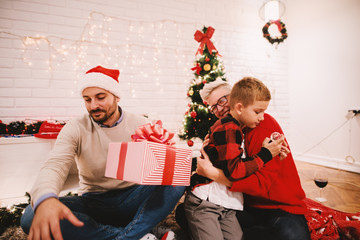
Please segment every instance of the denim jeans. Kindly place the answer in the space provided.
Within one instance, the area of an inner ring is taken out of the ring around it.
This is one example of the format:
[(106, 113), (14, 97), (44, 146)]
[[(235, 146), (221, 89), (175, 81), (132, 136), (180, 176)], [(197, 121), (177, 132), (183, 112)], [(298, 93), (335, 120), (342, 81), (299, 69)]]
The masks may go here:
[(279, 240), (310, 240), (310, 235), (306, 219), (303, 215), (299, 215), (293, 214), (283, 211), (279, 209), (265, 209), (245, 208), (244, 211), (238, 211), (237, 216), (240, 224), (243, 230), (245, 240), (270, 240), (274, 239)]
[[(88, 193), (81, 196), (74, 196), (60, 197), (59, 200), (64, 204), (71, 209), (74, 214), (79, 220), (84, 222), (84, 227), (76, 227), (66, 220), (60, 220), (61, 231), (64, 239), (94, 239), (98, 240), (103, 239), (127, 239), (138, 240), (146, 234), (170, 213), (173, 209), (178, 201), (184, 193), (185, 187), (137, 185), (133, 187), (101, 193)], [(34, 214), (32, 207), (28, 205), (21, 219), (21, 226), (25, 233), (29, 233)]]

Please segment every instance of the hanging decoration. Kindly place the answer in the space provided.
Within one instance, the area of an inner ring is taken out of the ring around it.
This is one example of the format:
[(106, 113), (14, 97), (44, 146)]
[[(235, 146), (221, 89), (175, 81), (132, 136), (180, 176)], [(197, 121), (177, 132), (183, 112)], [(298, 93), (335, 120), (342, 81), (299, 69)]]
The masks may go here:
[[(263, 32), (263, 37), (267, 39), (271, 44), (277, 43), (279, 44), (285, 40), (288, 36), (287, 31), (285, 27), (285, 25), (280, 19), (278, 20), (274, 20), (276, 21), (271, 20), (265, 24), (262, 30)], [(281, 34), (281, 37), (273, 37), (270, 35), (268, 30), (269, 28), (272, 24), (275, 24)]]
[[(265, 38), (272, 44), (277, 43), (277, 46), (278, 45), (285, 40), (288, 36), (287, 31), (285, 27), (285, 24), (281, 21), (281, 17), (284, 15), (285, 11), (286, 8), (284, 3), (280, 0), (268, 0), (260, 7), (259, 11), (259, 15), (262, 20), (266, 21), (266, 24), (265, 24), (262, 29), (264, 39)], [(275, 24), (280, 34), (276, 34), (276, 36), (273, 35), (269, 33), (269, 27), (274, 24)]]

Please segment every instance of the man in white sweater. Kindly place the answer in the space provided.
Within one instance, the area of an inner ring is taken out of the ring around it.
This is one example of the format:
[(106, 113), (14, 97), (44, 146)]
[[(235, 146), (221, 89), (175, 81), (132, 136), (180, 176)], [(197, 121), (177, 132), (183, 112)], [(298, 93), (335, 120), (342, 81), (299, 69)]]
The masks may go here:
[[(98, 66), (89, 70), (79, 82), (81, 92), (88, 114), (80, 118), (70, 120), (63, 128), (59, 134), (54, 147), (47, 161), (41, 170), (31, 191), (31, 204), (26, 209), (21, 221), (21, 225), (24, 231), (29, 234), (28, 239), (98, 239), (140, 239), (170, 213), (184, 192), (184, 187), (162, 186), (146, 186), (104, 177), (109, 142), (129, 142), (136, 129), (147, 122), (147, 118), (123, 111), (118, 104), (120, 97), (119, 71)], [(77, 166), (79, 174), (80, 196), (58, 197), (74, 160)]]

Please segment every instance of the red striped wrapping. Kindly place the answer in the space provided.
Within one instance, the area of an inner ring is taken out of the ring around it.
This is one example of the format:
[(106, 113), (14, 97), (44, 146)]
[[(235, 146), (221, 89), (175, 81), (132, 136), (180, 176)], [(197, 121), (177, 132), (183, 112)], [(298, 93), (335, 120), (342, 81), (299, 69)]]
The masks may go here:
[(179, 148), (155, 142), (144, 141), (142, 142), (114, 142), (109, 144), (108, 155), (105, 176), (121, 180), (133, 182), (145, 185), (174, 185), (188, 186), (190, 183), (190, 179), (192, 155), (192, 150), (183, 148)]

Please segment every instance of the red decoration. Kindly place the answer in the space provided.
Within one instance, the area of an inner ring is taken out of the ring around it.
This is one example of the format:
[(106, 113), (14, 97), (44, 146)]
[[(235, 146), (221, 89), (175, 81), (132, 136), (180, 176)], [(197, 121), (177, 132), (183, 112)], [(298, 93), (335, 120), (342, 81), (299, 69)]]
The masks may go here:
[(35, 137), (49, 139), (56, 139), (59, 133), (64, 126), (64, 125), (59, 124), (55, 123), (50, 123), (46, 121), (45, 122), (44, 121), (40, 127), (39, 132), (40, 133), (34, 134)]
[(206, 84), (208, 82), (205, 80), (204, 79), (203, 84)]
[[(360, 239), (360, 212), (356, 213), (348, 213), (339, 211), (325, 206), (308, 198), (304, 200), (307, 206), (308, 212), (304, 214), (309, 228), (311, 239), (339, 239), (342, 234), (348, 238), (340, 238), (343, 239)], [(342, 233), (341, 235), (338, 233)]]
[[(262, 30), (263, 32), (263, 37), (267, 39), (271, 44), (276, 43), (280, 44), (282, 42), (288, 37), (286, 27), (285, 29), (285, 25), (279, 18), (278, 20), (272, 21), (267, 22), (264, 26)], [(279, 38), (272, 38), (269, 33), (268, 30), (269, 26), (273, 24), (275, 24), (278, 28), (279, 32), (281, 33), (281, 37)]]
[(206, 62), (209, 62), (210, 59), (207, 57), (205, 59)]
[(213, 44), (210, 40), (215, 30), (215, 29), (210, 26), (207, 29), (206, 33), (202, 33), (201, 31), (197, 30), (194, 35), (194, 39), (198, 42), (200, 42), (200, 45), (195, 55), (199, 54), (197, 53), (203, 54), (203, 50), (206, 44), (210, 54), (214, 51), (218, 52), (217, 51), (217, 50)]
[(162, 122), (163, 121), (159, 120), (154, 123), (148, 123), (139, 127), (135, 132), (135, 134), (131, 135), (131, 138), (133, 142), (145, 141), (146, 140), (154, 142), (161, 143), (169, 145), (174, 145), (175, 143), (172, 139), (174, 135), (174, 133), (168, 131), (162, 127)]
[(196, 118), (197, 114), (195, 111), (192, 111), (191, 113), (191, 117), (194, 118)]
[(195, 67), (194, 67), (190, 69), (194, 71), (195, 70), (196, 70), (196, 74), (199, 75), (200, 75), (200, 72), (202, 69), (199, 63), (197, 63)]
[(192, 147), (194, 144), (195, 143), (191, 140), (190, 140), (187, 142), (188, 146)]

